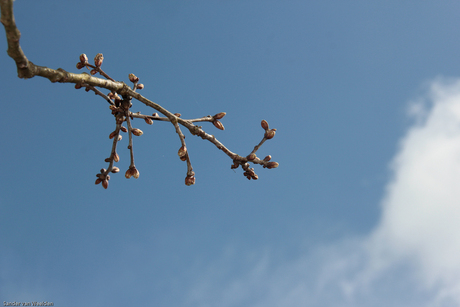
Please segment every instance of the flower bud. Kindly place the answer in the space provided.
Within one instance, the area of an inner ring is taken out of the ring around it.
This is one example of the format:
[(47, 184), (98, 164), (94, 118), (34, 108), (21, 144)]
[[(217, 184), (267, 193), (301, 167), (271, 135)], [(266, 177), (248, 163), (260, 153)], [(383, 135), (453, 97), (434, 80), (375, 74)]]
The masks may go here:
[(268, 122), (266, 120), (262, 120), (261, 123), (261, 125), (264, 130), (268, 130), (269, 128)]
[(186, 155), (182, 156), (180, 156), (180, 160), (182, 161), (186, 161)]
[(122, 126), (120, 128), (121, 131), (126, 132), (128, 131), (126, 127)]
[(96, 67), (100, 67), (102, 64), (104, 58), (103, 57), (102, 53), (98, 53), (95, 57), (94, 59), (95, 65)]
[(271, 162), (267, 163), (266, 167), (269, 169), (276, 168), (279, 166), (279, 163), (275, 162)]
[(96, 69), (92, 69), (90, 72), (91, 75), (95, 75), (97, 72), (97, 70)]
[(135, 75), (131, 73), (130, 75), (129, 73), (129, 80), (134, 83), (134, 82), (138, 82), (139, 80), (139, 78), (135, 76)]
[(103, 161), (107, 162), (111, 162), (112, 158), (110, 157), (108, 158), (107, 158)]
[(267, 155), (263, 160), (267, 162), (271, 160), (271, 155)]
[(136, 179), (138, 179), (140, 174), (136, 167), (134, 167), (133, 170), (133, 177)]
[(104, 188), (105, 189), (109, 188), (108, 187), (108, 180), (106, 179), (102, 181), (102, 185)]
[(133, 174), (132, 173), (131, 168), (129, 168), (125, 173), (125, 178), (129, 179), (131, 178)]
[(102, 181), (99, 177), (97, 180), (96, 178), (95, 184), (97, 185), (101, 183)]
[(174, 113), (175, 116), (180, 117), (181, 117), (181, 114), (179, 113)]
[(142, 90), (144, 88), (144, 84), (137, 84), (136, 87), (137, 89)]
[(111, 173), (112, 172), (113, 173), (117, 173), (121, 170), (117, 167), (116, 166), (112, 167)]
[(134, 135), (139, 136), (141, 136), (143, 133), (143, 131), (139, 129), (135, 128), (136, 129), (132, 129), (131, 131)]
[(272, 130), (267, 130), (265, 133), (264, 137), (267, 139), (272, 139), (275, 135), (275, 133), (276, 129), (270, 129)]
[(121, 141), (122, 140), (122, 136), (120, 135), (118, 135), (118, 141)]
[(100, 174), (104, 174), (102, 173), (106, 172), (106, 170), (107, 169), (103, 168), (100, 170)]
[(221, 130), (224, 130), (224, 127), (222, 123), (218, 120), (214, 120), (213, 123), (213, 125), (217, 128)]
[(115, 162), (119, 162), (119, 155), (116, 153), (115, 152), (113, 159)]
[(75, 87), (75, 89), (79, 89), (83, 87), (82, 86), (81, 84), (76, 84)]
[(144, 118), (145, 122), (150, 125), (152, 125), (153, 124), (153, 120), (150, 118)]
[(182, 146), (178, 151), (178, 156), (181, 157), (185, 157), (186, 153), (187, 155), (187, 150), (186, 146)]
[(79, 58), (81, 63), (83, 64), (87, 63), (88, 59), (86, 55), (87, 54), (82, 53), (84, 54), (81, 54)]
[(117, 133), (115, 132), (117, 131), (114, 131), (110, 133), (109, 138), (109, 139), (113, 139)]
[(256, 154), (255, 153), (251, 153), (251, 154), (247, 156), (247, 158), (249, 161), (253, 161), (256, 157)]
[(185, 179), (185, 183), (187, 186), (194, 185), (195, 183), (195, 177), (193, 176), (187, 176)]
[(217, 120), (218, 119), (219, 119), (223, 118), (226, 114), (226, 112), (221, 112), (217, 114), (212, 117)]
[(76, 65), (77, 70), (78, 69), (81, 69), (86, 66), (80, 62), (79, 61)]
[(159, 116), (158, 113), (153, 113), (152, 116), (154, 117), (158, 117)]

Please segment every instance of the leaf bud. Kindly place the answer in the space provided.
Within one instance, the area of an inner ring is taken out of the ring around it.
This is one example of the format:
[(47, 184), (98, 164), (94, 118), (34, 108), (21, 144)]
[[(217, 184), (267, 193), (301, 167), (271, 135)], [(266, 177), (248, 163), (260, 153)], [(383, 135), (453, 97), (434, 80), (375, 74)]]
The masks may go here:
[(180, 117), (181, 117), (181, 114), (179, 113), (174, 113), (175, 116)]
[(120, 128), (121, 131), (126, 132), (128, 131), (126, 127), (122, 126)]
[(185, 179), (185, 183), (187, 186), (194, 185), (195, 183), (195, 177), (193, 176), (187, 176)]
[(112, 167), (111, 173), (112, 172), (113, 173), (117, 173), (121, 170), (117, 167), (116, 166)]
[(263, 160), (267, 162), (271, 160), (271, 155), (267, 155)]
[(264, 137), (267, 139), (272, 139), (275, 135), (276, 129), (270, 129), (272, 130), (267, 130), (265, 133)]
[(95, 75), (97, 72), (97, 70), (96, 69), (92, 69), (90, 72), (91, 75)]
[(125, 178), (129, 179), (131, 178), (133, 174), (132, 173), (131, 168), (129, 168), (125, 173)]
[(153, 124), (153, 120), (150, 118), (144, 118), (145, 122), (150, 125), (152, 125)]
[(94, 59), (95, 65), (96, 67), (100, 67), (102, 64), (104, 58), (103, 57), (102, 53), (98, 53), (95, 57)]
[(256, 157), (256, 154), (255, 153), (251, 153), (251, 154), (247, 156), (247, 158), (249, 161), (253, 161)]
[(279, 163), (275, 162), (268, 162), (270, 163), (266, 163), (268, 164), (266, 165), (268, 169), (277, 168), (279, 165)]
[(121, 141), (122, 140), (122, 136), (120, 135), (118, 135), (118, 141)]
[(102, 187), (103, 185), (104, 189), (107, 189), (108, 188), (108, 184), (109, 184), (107, 179), (104, 179), (102, 182)]
[(106, 172), (106, 170), (107, 169), (103, 168), (100, 170), (100, 174), (104, 174), (102, 173)]
[(268, 122), (266, 120), (262, 120), (261, 123), (261, 125), (264, 130), (268, 130), (269, 128)]
[(138, 82), (139, 80), (139, 78), (135, 76), (135, 75), (131, 73), (130, 75), (129, 73), (129, 80), (134, 83), (134, 82)]
[(182, 145), (178, 151), (178, 156), (181, 157), (185, 157), (186, 153), (187, 155), (187, 150), (186, 146), (183, 145), (183, 147)]
[(78, 69), (81, 69), (86, 66), (80, 62), (79, 61), (76, 65), (77, 70)]
[(135, 128), (130, 131), (136, 136), (141, 136), (143, 133), (143, 131), (139, 129)]
[(155, 117), (159, 117), (158, 113), (153, 113), (152, 116)]
[(136, 87), (137, 89), (142, 90), (144, 88), (144, 84), (137, 84)]
[(138, 179), (140, 174), (136, 167), (134, 165), (133, 170), (133, 177), (136, 179)]
[(108, 158), (107, 158), (103, 161), (107, 162), (111, 162), (112, 160), (112, 158), (110, 157)]
[(79, 89), (83, 87), (82, 86), (81, 84), (76, 84), (75, 87), (75, 89)]
[(213, 123), (213, 125), (217, 128), (221, 130), (224, 130), (225, 129), (222, 123), (218, 120), (214, 120)]
[(113, 157), (113, 159), (115, 162), (119, 162), (119, 156), (116, 152)]
[(217, 114), (212, 117), (217, 120), (218, 119), (219, 119), (223, 118), (226, 114), (226, 112), (221, 112)]
[(97, 185), (101, 183), (102, 181), (99, 177), (97, 180), (96, 178), (95, 184)]
[(87, 63), (88, 59), (86, 55), (87, 54), (82, 53), (84, 54), (81, 54), (79, 58), (81, 63), (83, 64)]
[(109, 138), (109, 139), (113, 139), (117, 133), (115, 132), (117, 131), (114, 131), (110, 133)]

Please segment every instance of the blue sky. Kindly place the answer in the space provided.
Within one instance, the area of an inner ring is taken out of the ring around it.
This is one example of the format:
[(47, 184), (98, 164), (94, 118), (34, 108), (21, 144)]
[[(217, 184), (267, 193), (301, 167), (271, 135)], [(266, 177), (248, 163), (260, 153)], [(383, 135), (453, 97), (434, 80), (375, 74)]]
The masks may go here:
[[(91, 59), (99, 52), (104, 54), (103, 69), (116, 80), (128, 82), (128, 73), (135, 73), (145, 86), (141, 94), (188, 119), (225, 111), (225, 132), (206, 124), (202, 127), (239, 155), (247, 155), (264, 135), (259, 123), (264, 118), (278, 133), (261, 147), (259, 156), (271, 155), (281, 165), (273, 171), (254, 166), (260, 180), (248, 182), (240, 169), (230, 170), (231, 160), (209, 143), (188, 134), (186, 139), (196, 176), (196, 185), (185, 187), (186, 165), (176, 157), (180, 143), (171, 124), (134, 122), (145, 133), (133, 141), (139, 179), (125, 179), (123, 175), (130, 163), (125, 137), (119, 149), (121, 174), (113, 174), (108, 191), (94, 185), (95, 174), (107, 164), (103, 160), (109, 156), (114, 123), (106, 102), (93, 94), (75, 90), (71, 84), (53, 84), (44, 78), (17, 79), (14, 62), (5, 52), (0, 57), (4, 130), (0, 152), (0, 302), (50, 301), (56, 306), (213, 306), (458, 306), (460, 302), (460, 230), (457, 222), (460, 211), (460, 33), (457, 1), (72, 1), (18, 1), (14, 3), (16, 22), (22, 34), (21, 46), (32, 63), (79, 73), (75, 66), (82, 52)], [(132, 111), (154, 112), (137, 102)], [(6, 39), (1, 39), (0, 50), (6, 51)]]

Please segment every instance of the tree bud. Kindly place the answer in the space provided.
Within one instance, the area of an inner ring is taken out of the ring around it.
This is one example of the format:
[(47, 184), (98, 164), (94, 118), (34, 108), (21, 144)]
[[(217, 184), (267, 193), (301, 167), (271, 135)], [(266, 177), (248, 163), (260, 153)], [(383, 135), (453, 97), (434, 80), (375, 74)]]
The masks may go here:
[(150, 118), (144, 118), (145, 122), (150, 125), (152, 125), (153, 124), (153, 120)]
[(86, 66), (80, 62), (79, 61), (76, 65), (77, 70), (78, 69), (81, 69)]
[(75, 87), (75, 89), (79, 89), (83, 87), (82, 86), (81, 84), (76, 84)]
[(134, 83), (134, 82), (138, 82), (139, 80), (139, 78), (135, 76), (135, 75), (131, 73), (130, 75), (129, 73), (129, 80)]
[(111, 173), (112, 172), (113, 173), (117, 173), (121, 170), (117, 167), (116, 166), (112, 167)]
[(276, 129), (270, 129), (272, 130), (267, 130), (265, 133), (264, 137), (267, 139), (272, 139), (275, 135), (275, 133)]
[(226, 114), (226, 112), (221, 112), (217, 114), (212, 117), (217, 120), (218, 119), (219, 119), (223, 118)]
[(181, 117), (181, 114), (179, 113), (174, 113), (175, 116), (180, 117)]
[(95, 75), (97, 72), (97, 70), (96, 69), (92, 69), (90, 72), (91, 75)]
[(139, 129), (135, 128), (136, 129), (132, 129), (131, 131), (134, 135), (139, 136), (141, 136), (143, 133), (143, 131)]
[(122, 126), (120, 128), (121, 131), (126, 132), (128, 131), (126, 127)]
[(120, 135), (118, 135), (118, 141), (121, 141), (122, 140), (122, 136)]
[(251, 153), (251, 154), (247, 156), (247, 158), (249, 161), (253, 161), (256, 157), (256, 154), (255, 153)]
[(108, 187), (108, 180), (106, 179), (102, 181), (102, 185), (104, 188), (105, 189), (109, 188)]
[(221, 130), (224, 130), (225, 129), (222, 123), (218, 120), (214, 120), (213, 123), (213, 125), (217, 128)]
[(185, 183), (187, 186), (194, 185), (195, 183), (195, 177), (193, 176), (187, 176), (185, 179)]
[(86, 55), (87, 54), (82, 53), (84, 54), (81, 54), (79, 58), (81, 63), (83, 64), (87, 63), (88, 59)]
[(261, 125), (264, 130), (268, 130), (269, 128), (268, 122), (266, 120), (262, 120), (261, 123)]
[(98, 53), (95, 57), (94, 59), (95, 63), (95, 65), (96, 67), (100, 67), (102, 64), (104, 58), (103, 57), (102, 53)]
[(115, 132), (117, 131), (114, 131), (110, 133), (109, 138), (109, 139), (113, 139), (117, 133)]
[(102, 181), (99, 177), (97, 180), (96, 178), (95, 184), (97, 185), (101, 183)]
[(137, 89), (142, 90), (144, 88), (144, 84), (137, 84), (136, 87)]
[(267, 162), (271, 160), (271, 155), (267, 155), (263, 160)]
[(279, 165), (279, 163), (275, 162), (268, 162), (270, 163), (266, 163), (268, 164), (266, 165), (268, 169), (277, 168)]
[(181, 157), (185, 157), (186, 153), (187, 155), (187, 150), (186, 146), (182, 146), (182, 148), (181, 146), (178, 152), (178, 156)]
[(119, 156), (116, 152), (113, 157), (113, 159), (115, 162), (119, 162)]

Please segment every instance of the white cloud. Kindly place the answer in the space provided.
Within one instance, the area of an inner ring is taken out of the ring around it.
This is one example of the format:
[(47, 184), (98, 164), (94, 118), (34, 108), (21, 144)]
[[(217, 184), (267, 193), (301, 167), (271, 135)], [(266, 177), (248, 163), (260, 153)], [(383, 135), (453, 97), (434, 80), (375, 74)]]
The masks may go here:
[(282, 263), (273, 260), (268, 252), (260, 253), (261, 262), (253, 261), (253, 270), (240, 274), (230, 274), (228, 258), (214, 264), (197, 282), (186, 302), (188, 306), (294, 306), (460, 306), (460, 80), (446, 80), (438, 79), (430, 84), (429, 91), (425, 98), (411, 105), (409, 113), (417, 119), (400, 143), (400, 147), (391, 165), (394, 178), (387, 184), (386, 195), (382, 201), (382, 215), (379, 223), (371, 233), (362, 238), (346, 238), (341, 242), (318, 248), (294, 261)]

